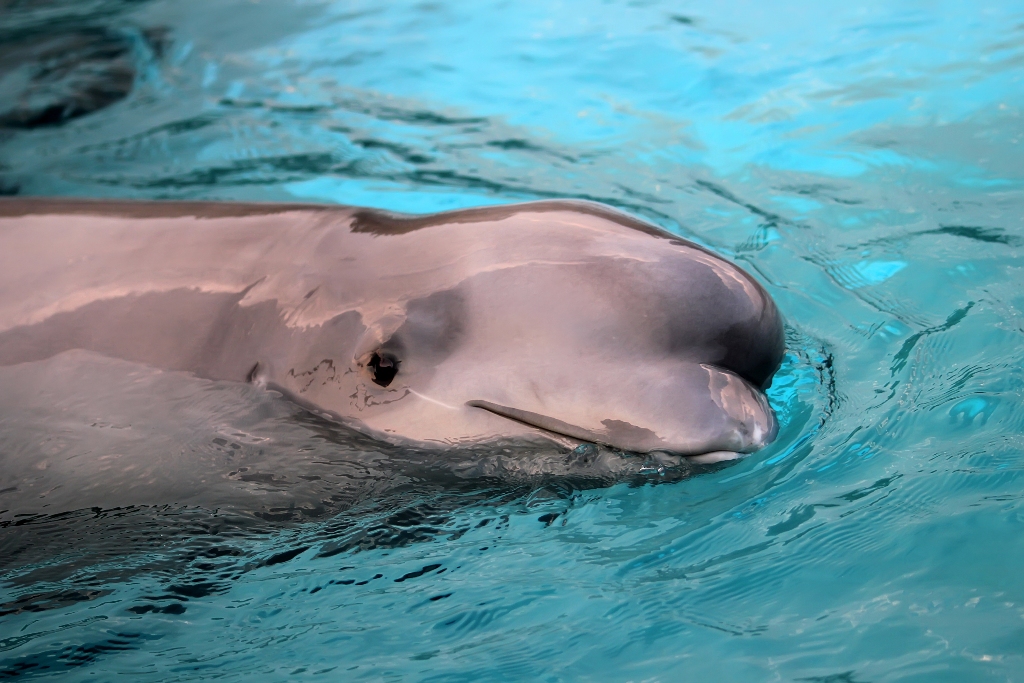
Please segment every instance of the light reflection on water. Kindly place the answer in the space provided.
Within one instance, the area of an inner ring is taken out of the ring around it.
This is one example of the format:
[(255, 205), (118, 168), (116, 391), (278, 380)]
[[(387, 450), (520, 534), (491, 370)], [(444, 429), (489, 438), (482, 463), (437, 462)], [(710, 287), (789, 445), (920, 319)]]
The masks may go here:
[[(2, 476), (35, 485), (32, 497), (0, 492), (0, 670), (7, 676), (153, 679), (419, 679), (953, 681), (1021, 678), (1020, 475), (1024, 437), (1022, 339), (1024, 13), (1016, 3), (514, 3), (181, 1), (56, 3), (21, 0), (0, 14), (0, 101), (0, 146), (0, 189), (6, 193), (124, 197), (329, 201), (419, 212), (554, 196), (596, 198), (646, 217), (736, 259), (764, 282), (787, 316), (789, 356), (770, 393), (784, 426), (776, 444), (742, 462), (693, 472), (612, 477), (564, 454), (472, 453), (439, 465), (344, 434), (245, 388), (84, 367), (67, 385), (45, 385), (38, 395), (0, 397)], [(59, 98), (65, 80), (32, 90), (32, 43), (69, 40), (85, 78), (112, 74), (110, 59), (135, 73), (127, 97), (57, 125), (27, 125), (25, 117)], [(102, 452), (111, 457), (145, 453), (152, 476), (125, 478), (124, 499), (54, 515), (69, 489), (53, 488), (61, 475), (87, 487), (112, 476), (74, 455)], [(167, 404), (144, 400), (159, 382), (176, 382)], [(41, 457), (57, 463), (44, 476), (31, 469)]]

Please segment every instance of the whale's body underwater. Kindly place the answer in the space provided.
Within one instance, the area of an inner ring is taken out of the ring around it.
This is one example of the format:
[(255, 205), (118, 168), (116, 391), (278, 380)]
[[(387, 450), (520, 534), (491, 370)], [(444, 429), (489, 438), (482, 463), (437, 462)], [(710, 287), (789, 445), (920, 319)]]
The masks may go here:
[(539, 436), (596, 443), (627, 451), (725, 458), (756, 450), (775, 438), (777, 422), (763, 392), (781, 361), (784, 345), (781, 317), (769, 295), (750, 275), (713, 253), (609, 207), (590, 202), (548, 201), (412, 216), (343, 206), (9, 199), (0, 203), (0, 367), (41, 360), (77, 349), (211, 379), (259, 382), (310, 408), (384, 438), (450, 446), (493, 439)]

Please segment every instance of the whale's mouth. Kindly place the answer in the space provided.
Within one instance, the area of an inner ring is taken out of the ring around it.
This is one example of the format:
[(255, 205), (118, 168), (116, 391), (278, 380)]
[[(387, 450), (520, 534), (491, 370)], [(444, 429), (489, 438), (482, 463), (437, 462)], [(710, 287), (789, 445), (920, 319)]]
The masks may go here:
[[(615, 448), (623, 448), (619, 445), (615, 444), (605, 435), (541, 414), (505, 406), (482, 400), (473, 400), (466, 402), (467, 406), (480, 408), (505, 418), (558, 435), (570, 437), (584, 442), (597, 444)], [(709, 464), (741, 458), (745, 454), (735, 451), (721, 450), (693, 453), (683, 453), (659, 448), (648, 452), (680, 457), (693, 464)], [(648, 432), (645, 429), (628, 426), (633, 429)], [(617, 421), (605, 421), (613, 423)]]
[(538, 413), (505, 406), (482, 400), (471, 400), (466, 402), (467, 406), (480, 408), (505, 418), (533, 427), (586, 442), (614, 447), (614, 444), (609, 443), (607, 436), (603, 436), (596, 432)]

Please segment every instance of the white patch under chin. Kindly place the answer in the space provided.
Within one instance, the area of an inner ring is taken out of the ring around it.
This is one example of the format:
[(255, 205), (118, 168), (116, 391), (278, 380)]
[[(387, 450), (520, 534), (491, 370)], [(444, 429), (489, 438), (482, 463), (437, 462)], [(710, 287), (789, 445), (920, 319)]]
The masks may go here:
[(690, 463), (699, 464), (708, 464), (738, 459), (742, 457), (743, 454), (731, 451), (716, 451), (694, 456), (689, 456), (686, 458)]
[(753, 429), (753, 444), (760, 446), (764, 445), (764, 438), (766, 434), (761, 425), (760, 422), (755, 422)]

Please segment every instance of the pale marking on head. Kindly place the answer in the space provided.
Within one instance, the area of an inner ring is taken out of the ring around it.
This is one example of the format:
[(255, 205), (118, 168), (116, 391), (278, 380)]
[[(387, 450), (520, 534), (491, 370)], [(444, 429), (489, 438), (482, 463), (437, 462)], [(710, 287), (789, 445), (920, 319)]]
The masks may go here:
[(404, 323), (406, 319), (406, 309), (392, 304), (378, 316), (371, 320), (364, 316), (364, 320), (369, 320), (366, 324), (366, 330), (357, 342), (352, 358), (360, 365), (365, 365), (373, 353), (377, 351), (382, 344), (388, 341), (391, 337)]

